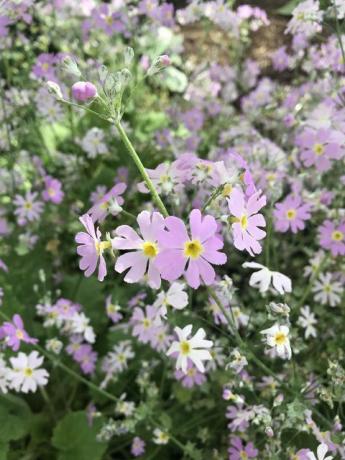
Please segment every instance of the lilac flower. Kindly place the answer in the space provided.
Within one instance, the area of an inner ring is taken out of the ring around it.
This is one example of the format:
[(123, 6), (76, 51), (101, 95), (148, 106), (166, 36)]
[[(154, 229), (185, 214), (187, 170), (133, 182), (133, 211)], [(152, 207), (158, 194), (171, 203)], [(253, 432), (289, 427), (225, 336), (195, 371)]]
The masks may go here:
[(198, 370), (189, 359), (188, 361), (186, 373), (182, 370), (180, 369), (176, 370), (174, 374), (176, 379), (181, 381), (182, 386), (186, 388), (191, 388), (194, 386), (199, 386), (203, 384), (206, 380), (206, 378), (204, 374), (199, 371)]
[(32, 70), (34, 76), (47, 80), (56, 81), (55, 68), (56, 60), (56, 56), (52, 54), (46, 53), (41, 53), (38, 57), (34, 66)]
[(265, 220), (262, 214), (257, 213), (266, 203), (266, 196), (260, 196), (261, 192), (253, 193), (246, 203), (244, 194), (239, 188), (235, 188), (231, 193), (228, 202), (229, 209), (232, 215), (235, 216), (234, 222), (232, 225), (234, 241), (235, 247), (240, 250), (247, 250), (251, 256), (252, 255), (261, 253), (262, 249), (258, 241), (264, 238), (266, 233), (258, 227), (264, 227), (266, 224)]
[(131, 448), (131, 452), (133, 456), (137, 457), (140, 456), (145, 453), (145, 441), (138, 437), (134, 437), (132, 443)]
[(33, 192), (27, 191), (24, 197), (20, 195), (16, 195), (14, 201), (13, 201), (16, 207), (14, 214), (17, 216), (18, 224), (22, 226), (28, 222), (26, 221), (32, 222), (39, 219), (41, 214), (43, 210), (43, 203), (40, 201), (36, 201), (38, 194), (37, 192)]
[(229, 406), (227, 410), (226, 417), (231, 420), (228, 425), (229, 429), (233, 432), (242, 432), (246, 431), (249, 426), (249, 423), (255, 414), (253, 410), (249, 408), (248, 409), (243, 407), (243, 404), (238, 404), (235, 406)]
[(146, 306), (145, 311), (138, 307), (135, 308), (131, 318), (130, 322), (133, 326), (132, 332), (133, 336), (138, 337), (138, 340), (143, 343), (148, 343), (153, 339), (154, 335), (159, 324), (159, 320), (157, 321), (157, 310), (154, 306)]
[(50, 201), (55, 204), (60, 204), (64, 196), (64, 192), (62, 190), (62, 185), (60, 181), (50, 176), (46, 176), (44, 179), (45, 185), (45, 189), (42, 194), (43, 199), (46, 201)]
[(311, 216), (310, 212), (311, 208), (311, 205), (307, 203), (303, 203), (301, 197), (298, 196), (288, 195), (283, 202), (276, 204), (273, 212), (274, 218), (274, 226), (277, 231), (282, 232), (287, 232), (290, 228), (293, 233), (297, 233), (299, 230), (303, 230), (305, 227), (305, 221), (309, 220)]
[(0, 37), (6, 37), (8, 34), (8, 28), (13, 22), (14, 21), (7, 16), (0, 16)]
[(116, 203), (119, 207), (124, 204), (124, 200), (121, 196), (128, 186), (124, 183), (119, 183), (114, 186), (97, 201), (91, 208), (87, 213), (91, 215), (93, 222), (103, 222), (107, 216), (110, 211), (111, 214), (112, 206)]
[(112, 241), (112, 245), (114, 249), (127, 250), (125, 249), (133, 250), (122, 255), (117, 258), (115, 266), (115, 270), (119, 273), (123, 273), (125, 270), (129, 269), (124, 279), (128, 283), (134, 283), (144, 278), (145, 273), (147, 272), (149, 286), (158, 289), (161, 284), (161, 279), (160, 274), (156, 266), (155, 261), (160, 251), (160, 247), (158, 243), (158, 238), (164, 227), (164, 218), (160, 213), (156, 212), (151, 213), (147, 211), (143, 211), (138, 215), (137, 220), (142, 237), (128, 225), (122, 225), (116, 228), (115, 233), (117, 235)]
[(245, 445), (242, 440), (242, 439), (236, 436), (230, 436), (230, 442), (231, 446), (228, 450), (229, 456), (229, 460), (240, 460), (252, 458), (257, 458), (258, 450), (254, 447), (254, 443), (250, 442)]
[(4, 261), (1, 258), (0, 260), (0, 269), (6, 272), (6, 273), (8, 272), (8, 268)]
[(294, 9), (292, 13), (292, 18), (288, 24), (286, 31), (286, 33), (290, 33), (293, 35), (301, 33), (309, 38), (322, 30), (321, 21), (323, 16), (323, 12), (319, 8), (319, 0), (305, 0), (297, 5)]
[(111, 319), (113, 323), (116, 323), (120, 321), (123, 317), (123, 316), (120, 312), (120, 306), (117, 304), (113, 304), (111, 295), (109, 295), (106, 299), (106, 312), (107, 316)]
[(181, 115), (181, 119), (189, 131), (196, 132), (200, 131), (203, 125), (204, 121), (204, 117), (202, 111), (196, 108), (194, 108), (186, 112)]
[(12, 319), (12, 322), (5, 322), (0, 329), (0, 338), (4, 339), (6, 346), (10, 347), (14, 351), (18, 351), (20, 347), (20, 344), (22, 341), (26, 343), (37, 344), (38, 340), (34, 338), (31, 338), (25, 330), (23, 322), (19, 314), (15, 314)]
[(73, 357), (79, 364), (83, 373), (87, 375), (91, 374), (94, 372), (97, 359), (97, 353), (93, 351), (91, 345), (87, 344), (82, 344), (79, 348), (74, 354)]
[(178, 279), (182, 275), (184, 275), (188, 284), (195, 289), (199, 287), (202, 281), (205, 285), (210, 285), (214, 283), (215, 279), (215, 272), (211, 264), (221, 265), (226, 263), (227, 258), (225, 254), (219, 251), (223, 246), (223, 240), (217, 233), (217, 223), (213, 216), (207, 215), (203, 217), (200, 210), (194, 209), (190, 214), (189, 218), (191, 239), (182, 220), (176, 217), (172, 216), (165, 219), (165, 225), (168, 231), (162, 231), (159, 236), (158, 240), (162, 250), (158, 255), (156, 261), (156, 265), (160, 271), (162, 278), (171, 281)]
[(101, 233), (98, 227), (95, 231), (94, 223), (91, 218), (87, 213), (81, 217), (79, 219), (87, 231), (88, 232), (80, 232), (76, 235), (75, 240), (79, 245), (77, 248), (77, 252), (81, 257), (79, 264), (81, 270), (85, 271), (85, 276), (88, 277), (92, 275), (96, 269), (99, 261), (98, 276), (98, 280), (103, 281), (107, 271), (105, 260), (103, 254), (104, 250), (109, 248), (112, 245), (107, 241), (101, 241)]
[(167, 350), (170, 346), (173, 339), (173, 336), (169, 334), (169, 329), (167, 325), (161, 325), (157, 326), (153, 331), (153, 334), (150, 341), (150, 346), (151, 344), (152, 348), (160, 352), (166, 352)]
[(324, 172), (330, 169), (332, 164), (330, 160), (335, 160), (340, 159), (343, 155), (343, 150), (341, 146), (341, 142), (336, 132), (328, 129), (320, 129), (316, 131), (307, 127), (296, 139), (296, 143), (301, 149), (301, 160), (306, 167), (315, 166), (319, 172)]
[(106, 3), (102, 3), (98, 8), (94, 10), (94, 18), (96, 25), (102, 29), (106, 34), (111, 36), (115, 33), (126, 33), (127, 31), (126, 17), (119, 11), (112, 11), (112, 7)]
[(341, 256), (345, 255), (345, 220), (341, 221), (338, 225), (336, 223), (329, 220), (325, 220), (319, 228), (319, 236), (320, 244), (322, 248), (330, 250), (333, 256), (341, 255)]

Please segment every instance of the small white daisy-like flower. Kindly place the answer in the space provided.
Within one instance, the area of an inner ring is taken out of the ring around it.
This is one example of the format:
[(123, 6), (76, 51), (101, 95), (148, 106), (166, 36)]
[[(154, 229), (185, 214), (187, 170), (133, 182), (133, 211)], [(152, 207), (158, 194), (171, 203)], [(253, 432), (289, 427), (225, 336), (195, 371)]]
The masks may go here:
[(201, 327), (192, 338), (188, 338), (192, 331), (192, 325), (187, 325), (182, 329), (178, 327), (174, 329), (178, 337), (178, 341), (173, 342), (167, 353), (169, 355), (176, 353), (179, 355), (177, 357), (176, 368), (181, 369), (185, 374), (187, 370), (188, 359), (193, 362), (200, 372), (205, 372), (203, 361), (212, 359), (210, 352), (205, 349), (212, 348), (213, 342), (209, 340), (205, 340), (206, 333)]
[(158, 428), (156, 428), (153, 432), (154, 435), (153, 442), (158, 445), (164, 445), (168, 443), (169, 441), (169, 434), (166, 432)]
[(274, 324), (271, 328), (263, 330), (259, 333), (266, 335), (265, 341), (270, 347), (274, 347), (276, 352), (278, 356), (284, 359), (290, 359), (292, 354), (290, 345), (289, 334), (289, 328), (286, 326), (278, 324)]
[(44, 358), (39, 355), (37, 351), (33, 351), (28, 355), (22, 352), (19, 353), (17, 357), (10, 358), (10, 362), (13, 368), (9, 370), (8, 376), (10, 383), (10, 387), (14, 389), (18, 392), (20, 391), (24, 393), (35, 392), (39, 386), (44, 386), (47, 384), (49, 375), (46, 370), (40, 368)]
[(315, 337), (317, 336), (317, 332), (315, 327), (313, 326), (317, 324), (317, 321), (314, 313), (310, 311), (310, 307), (306, 305), (306, 306), (302, 307), (301, 310), (301, 314), (298, 319), (297, 324), (303, 328), (305, 329), (305, 338), (307, 339), (310, 337)]
[(245, 268), (249, 267), (250, 268), (259, 269), (258, 271), (252, 274), (250, 278), (249, 285), (252, 287), (258, 288), (261, 293), (268, 292), (271, 282), (273, 287), (278, 293), (282, 295), (286, 292), (291, 292), (292, 290), (291, 279), (282, 273), (270, 270), (265, 266), (255, 262), (245, 262), (242, 266)]
[(311, 460), (331, 460), (334, 458), (331, 456), (324, 457), (328, 451), (328, 445), (323, 443), (319, 445), (317, 449), (317, 456), (312, 452), (307, 453), (308, 458)]
[(188, 303), (188, 294), (184, 291), (185, 287), (185, 283), (173, 282), (170, 286), (167, 292), (162, 291), (158, 295), (156, 300), (153, 305), (159, 309), (159, 315), (166, 319), (167, 311), (167, 307), (171, 307), (175, 309), (180, 310), (186, 307)]
[(341, 283), (336, 281), (332, 280), (332, 273), (328, 272), (324, 274), (320, 274), (319, 278), (314, 284), (312, 288), (314, 295), (314, 300), (319, 302), (324, 305), (328, 304), (332, 307), (334, 307), (340, 303), (343, 292), (343, 287)]

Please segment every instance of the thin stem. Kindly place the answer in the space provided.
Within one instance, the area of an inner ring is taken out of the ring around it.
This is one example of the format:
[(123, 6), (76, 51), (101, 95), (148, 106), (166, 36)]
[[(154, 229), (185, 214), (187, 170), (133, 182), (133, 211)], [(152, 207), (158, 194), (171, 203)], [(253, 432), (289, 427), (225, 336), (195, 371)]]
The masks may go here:
[(165, 217), (170, 216), (158, 193), (155, 187), (147, 173), (147, 172), (139, 156), (135, 150), (120, 122), (116, 120), (115, 125), (119, 133), (121, 138), (144, 180), (146, 185), (150, 192), (154, 201), (161, 212)]
[(342, 35), (339, 21), (338, 17), (336, 4), (334, 3), (335, 14), (336, 28), (336, 33), (339, 43), (342, 55), (343, 64), (345, 67), (345, 52), (342, 40)]

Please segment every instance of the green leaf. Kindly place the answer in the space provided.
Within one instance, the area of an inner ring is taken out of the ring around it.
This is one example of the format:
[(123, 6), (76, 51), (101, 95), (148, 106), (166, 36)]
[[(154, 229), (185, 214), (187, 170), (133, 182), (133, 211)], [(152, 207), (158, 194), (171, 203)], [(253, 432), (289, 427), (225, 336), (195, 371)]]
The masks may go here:
[(107, 447), (107, 444), (97, 441), (96, 436), (102, 423), (101, 419), (97, 419), (92, 427), (89, 427), (85, 412), (81, 411), (67, 414), (58, 424), (54, 430), (52, 442), (53, 446), (59, 450), (58, 460), (100, 460)]
[(0, 444), (0, 460), (7, 460), (7, 455), (9, 451), (9, 444), (1, 441)]
[(3, 395), (0, 404), (0, 443), (2, 444), (12, 440), (18, 440), (27, 435), (30, 429), (30, 421), (31, 413), (29, 408), (24, 401), (17, 397), (12, 395)]
[(290, 1), (286, 3), (283, 7), (279, 8), (277, 11), (279, 14), (284, 15), (290, 16), (292, 13), (292, 12), (300, 2), (300, 0), (290, 0)]

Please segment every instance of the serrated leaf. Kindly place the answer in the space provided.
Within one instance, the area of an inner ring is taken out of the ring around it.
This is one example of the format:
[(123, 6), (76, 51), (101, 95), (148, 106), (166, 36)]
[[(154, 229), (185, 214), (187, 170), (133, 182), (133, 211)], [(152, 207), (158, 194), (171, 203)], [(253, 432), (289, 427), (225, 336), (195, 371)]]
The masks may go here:
[(59, 450), (58, 460), (101, 460), (103, 454), (107, 448), (107, 444), (102, 442), (97, 441), (96, 436), (99, 430), (102, 421), (98, 418), (92, 427), (89, 427), (85, 412), (81, 411), (67, 414), (58, 424), (54, 430), (52, 442), (53, 446)]

